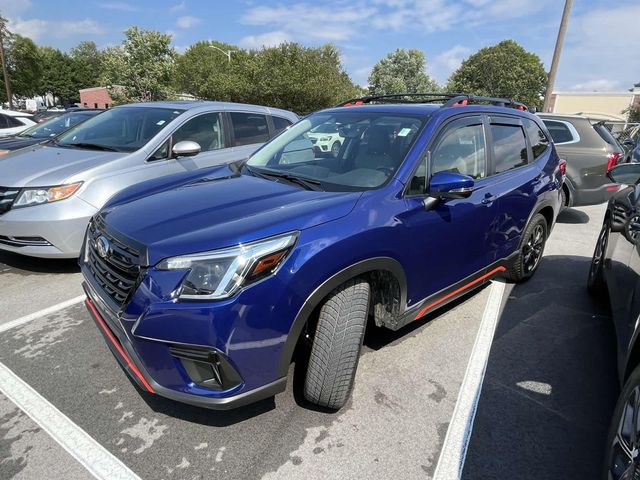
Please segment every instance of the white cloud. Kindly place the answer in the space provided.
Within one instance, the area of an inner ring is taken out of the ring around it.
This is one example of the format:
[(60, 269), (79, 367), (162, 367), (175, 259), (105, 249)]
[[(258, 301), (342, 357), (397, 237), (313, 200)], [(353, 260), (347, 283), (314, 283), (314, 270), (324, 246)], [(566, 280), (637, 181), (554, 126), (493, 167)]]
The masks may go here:
[(183, 11), (186, 9), (186, 3), (187, 2), (183, 1), (170, 7), (169, 10), (170, 13), (174, 13), (178, 12)]
[(34, 42), (46, 36), (51, 36), (59, 38), (71, 37), (81, 35), (100, 35), (105, 33), (104, 29), (97, 21), (88, 18), (83, 20), (75, 21), (52, 22), (41, 19), (32, 19), (24, 20), (19, 18), (9, 20), (9, 27), (12, 32), (31, 38)]
[(267, 47), (275, 46), (283, 43), (291, 41), (291, 37), (287, 33), (280, 31), (274, 31), (259, 35), (247, 36), (241, 39), (239, 43), (241, 47), (250, 48), (260, 48), (264, 46)]
[(640, 51), (637, 39), (633, 32), (637, 31), (637, 20), (640, 16), (640, 5), (634, 2), (620, 5), (617, 1), (614, 6), (599, 10), (589, 9), (582, 15), (570, 18), (565, 45), (562, 53), (558, 73), (558, 81), (555, 86), (556, 91), (571, 88), (607, 90), (623, 90), (631, 88), (635, 82), (640, 81), (640, 72), (637, 67), (640, 63)]
[(180, 28), (187, 29), (195, 26), (201, 23), (202, 21), (200, 18), (192, 16), (182, 16), (178, 18), (176, 24), (178, 28)]
[(128, 12), (132, 12), (140, 10), (137, 6), (124, 2), (105, 2), (103, 3), (98, 3), (97, 6), (103, 9), (114, 10)]
[(0, 0), (0, 11), (2, 16), (9, 17), (17, 16), (21, 14), (32, 6), (32, 0)]
[(461, 45), (457, 45), (437, 55), (428, 65), (431, 66), (432, 74), (439, 83), (445, 83), (450, 75), (460, 66), (465, 57), (467, 57), (471, 52), (470, 48)]

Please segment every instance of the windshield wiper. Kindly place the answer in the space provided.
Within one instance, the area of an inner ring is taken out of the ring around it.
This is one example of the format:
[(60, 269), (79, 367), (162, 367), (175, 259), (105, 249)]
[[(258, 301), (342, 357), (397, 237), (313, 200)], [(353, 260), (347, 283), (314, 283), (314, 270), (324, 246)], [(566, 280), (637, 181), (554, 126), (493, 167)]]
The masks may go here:
[(118, 152), (118, 150), (112, 147), (97, 144), (87, 143), (80, 143), (66, 144), (60, 145), (57, 141), (55, 145), (62, 146), (67, 146), (72, 148), (91, 149), (105, 151)]
[(245, 168), (253, 175), (263, 178), (267, 178), (272, 177), (285, 179), (287, 181), (298, 185), (308, 190), (319, 191), (324, 191), (320, 188), (321, 182), (310, 178), (297, 176), (283, 172), (278, 172), (271, 170), (267, 171), (263, 170), (258, 171), (245, 165)]

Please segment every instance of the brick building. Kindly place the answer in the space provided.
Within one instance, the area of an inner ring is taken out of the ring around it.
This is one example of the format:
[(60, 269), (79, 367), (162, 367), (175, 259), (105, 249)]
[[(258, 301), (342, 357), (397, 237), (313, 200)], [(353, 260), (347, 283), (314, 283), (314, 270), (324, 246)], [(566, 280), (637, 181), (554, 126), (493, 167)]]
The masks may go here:
[(109, 108), (113, 105), (113, 101), (109, 94), (107, 87), (92, 87), (94, 88), (80, 89), (80, 106), (87, 108)]

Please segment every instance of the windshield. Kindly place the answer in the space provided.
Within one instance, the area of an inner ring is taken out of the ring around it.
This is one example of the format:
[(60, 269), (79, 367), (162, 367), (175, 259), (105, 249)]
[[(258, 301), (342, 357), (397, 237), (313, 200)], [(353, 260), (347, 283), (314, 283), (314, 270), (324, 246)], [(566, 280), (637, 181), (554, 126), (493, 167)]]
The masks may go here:
[(60, 136), (56, 142), (58, 146), (67, 147), (86, 148), (100, 150), (108, 150), (124, 152), (134, 152), (143, 146), (167, 125), (185, 110), (151, 107), (118, 107), (107, 111), (84, 122)]
[(46, 138), (56, 136), (74, 126), (100, 112), (98, 111), (94, 112), (72, 112), (57, 116), (40, 124), (34, 125), (18, 135), (22, 137), (41, 138)]
[[(278, 173), (314, 181), (324, 190), (338, 191), (351, 190), (365, 190), (379, 187), (392, 177), (403, 161), (409, 149), (426, 120), (425, 116), (404, 116), (365, 112), (351, 112), (346, 109), (338, 113), (320, 113), (311, 115), (302, 120), (257, 151), (246, 163), (249, 173), (256, 172), (260, 174)], [(327, 136), (322, 138), (322, 142), (308, 133), (326, 132)]]

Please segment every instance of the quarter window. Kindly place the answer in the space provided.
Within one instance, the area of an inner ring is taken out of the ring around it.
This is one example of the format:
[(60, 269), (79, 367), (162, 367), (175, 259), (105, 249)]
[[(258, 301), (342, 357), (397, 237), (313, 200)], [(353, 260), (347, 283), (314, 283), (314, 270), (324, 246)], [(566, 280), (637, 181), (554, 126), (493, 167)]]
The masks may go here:
[(274, 117), (276, 116), (272, 117), (274, 128), (274, 134), (278, 134), (280, 132), (284, 130), (292, 124), (289, 120), (279, 117)]
[(483, 125), (480, 124), (464, 126), (448, 131), (433, 152), (431, 156), (432, 168), (432, 174), (440, 172), (447, 171), (467, 175), (475, 179), (482, 178), (486, 176), (486, 151)]
[(556, 144), (572, 142), (576, 140), (573, 136), (571, 131), (568, 125), (563, 122), (550, 120), (543, 120), (553, 140)]
[(492, 124), (490, 128), (492, 133), (495, 168), (495, 173), (497, 174), (526, 165), (528, 160), (527, 149), (523, 128), (518, 125), (512, 125)]
[(235, 138), (235, 144), (239, 146), (266, 142), (269, 138), (269, 134), (266, 116), (259, 114), (234, 112), (230, 114)]
[(199, 144), (203, 152), (224, 148), (225, 146), (223, 131), (221, 125), (221, 118), (219, 113), (208, 113), (193, 118), (189, 120), (176, 131), (173, 136), (173, 144), (183, 141), (192, 141)]
[(549, 143), (548, 139), (544, 132), (536, 125), (536, 123), (530, 120), (525, 120), (525, 123), (529, 140), (531, 144), (534, 159), (539, 158), (546, 149)]

